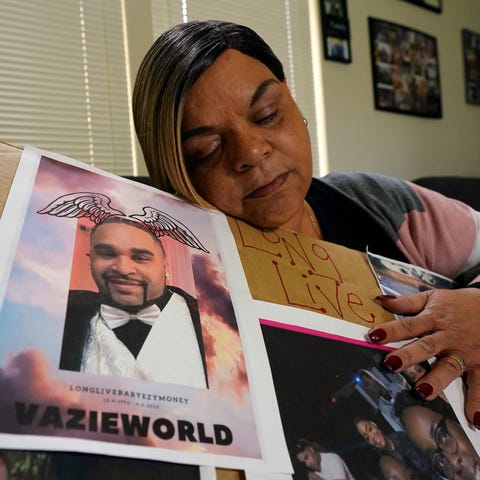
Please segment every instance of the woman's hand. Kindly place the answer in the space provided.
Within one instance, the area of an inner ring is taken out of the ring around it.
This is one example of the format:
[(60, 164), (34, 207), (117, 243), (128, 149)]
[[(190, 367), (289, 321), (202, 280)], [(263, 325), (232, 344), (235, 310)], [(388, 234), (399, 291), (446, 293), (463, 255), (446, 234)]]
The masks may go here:
[(371, 342), (380, 344), (417, 338), (410, 343), (388, 354), (384, 360), (384, 364), (390, 371), (401, 371), (408, 367), (436, 356), (432, 369), (416, 382), (415, 391), (421, 399), (432, 400), (450, 383), (459, 376), (463, 375), (467, 385), (465, 410), (468, 421), (480, 430), (480, 288), (464, 288), (455, 290), (431, 290), (417, 294), (396, 297), (382, 294), (375, 300), (390, 312), (407, 316), (400, 319), (389, 322), (369, 331), (366, 338)]

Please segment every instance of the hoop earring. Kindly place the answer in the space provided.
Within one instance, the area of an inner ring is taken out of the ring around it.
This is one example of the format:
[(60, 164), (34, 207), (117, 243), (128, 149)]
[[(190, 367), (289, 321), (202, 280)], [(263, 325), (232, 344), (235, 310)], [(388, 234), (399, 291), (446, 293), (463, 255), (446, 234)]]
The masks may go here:
[(304, 116), (303, 121), (306, 127), (308, 127), (308, 121)]

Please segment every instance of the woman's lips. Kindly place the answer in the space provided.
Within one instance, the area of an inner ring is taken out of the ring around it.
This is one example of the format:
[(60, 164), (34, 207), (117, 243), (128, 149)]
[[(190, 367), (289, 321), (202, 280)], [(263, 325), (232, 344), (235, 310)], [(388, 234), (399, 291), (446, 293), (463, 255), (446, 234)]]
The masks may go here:
[(291, 172), (287, 172), (277, 177), (271, 182), (259, 188), (248, 194), (246, 198), (258, 198), (265, 197), (279, 190), (283, 185)]
[(480, 480), (480, 467), (479, 465), (475, 464), (474, 475), (474, 480)]
[(458, 478), (473, 480), (479, 480), (480, 476), (479, 466), (473, 458), (469, 456), (463, 456), (460, 471), (456, 473), (458, 473)]

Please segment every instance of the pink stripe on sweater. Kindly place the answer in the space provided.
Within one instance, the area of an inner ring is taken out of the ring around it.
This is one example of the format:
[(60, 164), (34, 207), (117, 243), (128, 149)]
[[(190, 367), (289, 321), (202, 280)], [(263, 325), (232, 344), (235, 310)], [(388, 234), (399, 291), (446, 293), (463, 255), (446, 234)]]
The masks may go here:
[(398, 232), (399, 237), (397, 242), (398, 246), (410, 262), (449, 277), (453, 277), (458, 274), (471, 254), (477, 232), (471, 208), (462, 202), (448, 198), (438, 193), (413, 184), (408, 183), (417, 194), (425, 207), (425, 212), (411, 211), (405, 215), (405, 220)]

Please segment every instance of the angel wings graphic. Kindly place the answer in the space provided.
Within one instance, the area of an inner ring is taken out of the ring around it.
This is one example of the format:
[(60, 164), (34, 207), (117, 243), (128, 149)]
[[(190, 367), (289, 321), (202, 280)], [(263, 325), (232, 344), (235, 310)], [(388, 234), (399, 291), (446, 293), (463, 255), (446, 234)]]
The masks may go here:
[(104, 194), (89, 192), (76, 192), (63, 195), (54, 200), (45, 207), (36, 212), (40, 214), (46, 214), (58, 217), (79, 218), (86, 218), (92, 221), (97, 225), (109, 218), (118, 216), (138, 221), (158, 238), (164, 236), (168, 236), (181, 243), (204, 252), (209, 253), (207, 250), (188, 227), (178, 220), (164, 212), (153, 207), (147, 206), (143, 207), (143, 214), (126, 215), (125, 213), (112, 207), (110, 198)]

